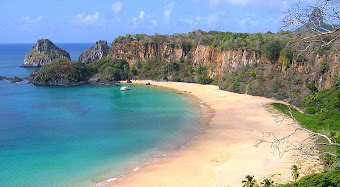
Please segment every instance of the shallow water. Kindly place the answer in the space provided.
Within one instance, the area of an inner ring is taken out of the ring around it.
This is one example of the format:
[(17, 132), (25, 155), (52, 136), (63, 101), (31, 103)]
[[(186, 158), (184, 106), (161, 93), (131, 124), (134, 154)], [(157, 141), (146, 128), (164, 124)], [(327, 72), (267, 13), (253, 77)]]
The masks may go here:
[[(196, 102), (192, 99), (172, 91), (150, 86), (130, 86), (131, 91), (121, 92), (118, 87), (86, 85), (71, 87), (39, 87), (24, 83), (11, 83), (7, 81), (0, 81), (0, 186), (86, 186), (127, 173), (132, 166), (139, 165), (152, 156), (175, 149), (195, 134), (199, 128), (199, 120), (200, 112)], [(16, 52), (6, 52), (8, 46), (0, 44), (0, 75), (26, 77), (32, 69), (19, 68), (26, 51), (31, 49), (32, 45), (20, 44)], [(69, 44), (74, 52), (71, 56), (79, 56), (81, 50), (74, 44)], [(12, 46), (12, 51), (17, 48)], [(85, 48), (82, 44), (81, 49)]]

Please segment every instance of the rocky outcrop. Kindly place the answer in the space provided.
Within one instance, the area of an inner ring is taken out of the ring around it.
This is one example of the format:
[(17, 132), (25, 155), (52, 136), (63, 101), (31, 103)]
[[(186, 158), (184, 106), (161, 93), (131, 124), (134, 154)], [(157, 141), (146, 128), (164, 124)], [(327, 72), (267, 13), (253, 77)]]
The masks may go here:
[(27, 80), (27, 78), (20, 78), (16, 76), (14, 77), (8, 77), (0, 76), (0, 80), (5, 80), (9, 81), (13, 83), (21, 82), (22, 81)]
[(110, 49), (108, 56), (114, 59), (124, 59), (128, 62), (130, 66), (140, 61), (144, 61), (154, 59), (158, 59), (163, 61), (170, 62), (171, 60), (178, 59), (187, 55), (183, 49), (175, 46), (174, 44), (168, 43), (149, 42), (145, 43), (138, 42), (137, 40), (132, 40), (134, 41), (130, 41), (114, 42), (112, 43)]
[(88, 49), (81, 54), (79, 58), (79, 61), (83, 63), (91, 63), (96, 61), (102, 58), (107, 56), (109, 51), (109, 48), (107, 44), (107, 41), (103, 40), (98, 40), (95, 45), (89, 49)]
[(47, 39), (39, 39), (33, 47), (33, 49), (27, 53), (25, 57), (23, 66), (21, 67), (39, 67), (54, 60), (58, 58), (62, 58), (70, 60), (70, 56), (69, 53), (62, 49), (58, 47), (49, 40)]
[(43, 86), (54, 85), (59, 85), (66, 86), (83, 84), (87, 82), (91, 76), (91, 72), (89, 68), (86, 64), (80, 63), (74, 63), (66, 59), (60, 58), (53, 61), (47, 64), (45, 64), (38, 70), (31, 73), (28, 79), (29, 82), (35, 85)]
[[(114, 59), (123, 59), (127, 60), (130, 66), (134, 65), (138, 62), (154, 59), (165, 62), (169, 62), (182, 59), (190, 61), (195, 68), (203, 66), (208, 67), (208, 76), (212, 78), (214, 77), (218, 78), (225, 74), (229, 74), (243, 67), (264, 65), (268, 67), (279, 69), (283, 75), (289, 77), (297, 72), (304, 76), (303, 80), (301, 80), (301, 84), (305, 85), (308, 82), (317, 82), (316, 86), (320, 89), (326, 89), (332, 87), (332, 81), (339, 75), (340, 69), (340, 56), (339, 52), (326, 53), (322, 55), (312, 54), (308, 58), (301, 62), (293, 61), (289, 68), (283, 67), (281, 61), (272, 62), (263, 54), (259, 51), (255, 51), (251, 49), (223, 50), (212, 46), (199, 45), (189, 48), (180, 46), (170, 43), (161, 43), (152, 41), (148, 42), (142, 42), (135, 40), (128, 41), (126, 40), (116, 42), (112, 42), (108, 56)], [(321, 73), (322, 65), (325, 61), (328, 67), (327, 71)]]

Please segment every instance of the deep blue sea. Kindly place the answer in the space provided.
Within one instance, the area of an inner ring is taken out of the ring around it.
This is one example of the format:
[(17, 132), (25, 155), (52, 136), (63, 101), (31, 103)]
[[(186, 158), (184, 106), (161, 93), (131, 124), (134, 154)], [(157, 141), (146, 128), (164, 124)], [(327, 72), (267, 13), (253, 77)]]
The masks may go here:
[[(38, 87), (25, 82), (17, 83), (11, 83), (7, 81), (0, 81), (0, 187), (61, 186), (88, 186), (126, 174), (146, 161), (176, 149), (196, 133), (200, 127), (199, 123), (200, 111), (195, 100), (168, 90), (150, 86), (130, 86), (131, 91), (121, 92), (118, 87), (87, 85), (68, 87)], [(0, 44), (0, 76), (10, 76), (26, 77), (36, 68), (20, 68), (23, 62), (25, 54), (31, 49), (34, 44)], [(72, 60), (77, 60), (81, 52), (94, 44), (56, 44), (70, 53)]]

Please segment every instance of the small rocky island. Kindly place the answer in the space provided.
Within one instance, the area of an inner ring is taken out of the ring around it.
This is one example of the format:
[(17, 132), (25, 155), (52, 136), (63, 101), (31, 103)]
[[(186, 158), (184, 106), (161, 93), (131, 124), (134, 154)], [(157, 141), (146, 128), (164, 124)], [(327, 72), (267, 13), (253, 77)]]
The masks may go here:
[(110, 49), (108, 45), (107, 46), (107, 41), (103, 40), (98, 40), (95, 45), (89, 49), (88, 49), (81, 54), (79, 58), (79, 61), (86, 64), (96, 62), (96, 61), (105, 57), (107, 57), (109, 50)]
[(91, 68), (86, 65), (86, 64), (78, 62), (71, 62), (70, 60), (62, 58), (58, 58), (48, 63), (43, 65), (38, 71), (34, 71), (28, 78), (29, 82), (35, 85), (43, 86), (54, 85), (58, 85), (69, 86), (82, 84), (88, 81), (92, 74)]
[(48, 63), (58, 58), (63, 58), (71, 61), (69, 53), (62, 49), (58, 47), (49, 40), (47, 39), (39, 39), (33, 47), (33, 49), (26, 54), (25, 58), (24, 63), (21, 67), (40, 67), (44, 64)]

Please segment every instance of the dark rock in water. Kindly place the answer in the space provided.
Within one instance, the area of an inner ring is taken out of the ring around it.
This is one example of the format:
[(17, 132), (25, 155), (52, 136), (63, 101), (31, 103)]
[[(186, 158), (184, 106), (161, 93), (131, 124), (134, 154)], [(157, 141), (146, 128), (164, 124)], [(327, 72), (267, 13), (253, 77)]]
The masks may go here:
[(12, 78), (10, 77), (8, 77), (0, 76), (0, 80), (7, 80), (12, 82), (13, 83), (20, 82), (27, 79), (28, 78), (20, 78), (16, 76)]
[(149, 83), (145, 84), (148, 85), (152, 85)]
[(85, 63), (91, 63), (96, 61), (104, 57), (107, 57), (109, 50), (109, 48), (107, 44), (107, 41), (103, 40), (98, 40), (95, 45), (89, 49), (88, 49), (82, 53), (79, 57), (79, 61)]
[(130, 84), (133, 82), (131, 80), (127, 80), (127, 83)]
[(109, 79), (93, 78), (92, 77), (89, 81), (89, 83), (94, 84), (105, 85), (118, 86), (122, 83), (120, 82), (115, 80)]
[(13, 82), (20, 82), (24, 79), (21, 79), (16, 76), (15, 76), (12, 81)]
[(33, 49), (26, 54), (22, 67), (39, 67), (54, 60), (58, 58), (62, 58), (70, 60), (70, 56), (69, 53), (53, 44), (50, 40), (46, 39), (41, 39), (37, 41), (37, 42), (33, 47)]

